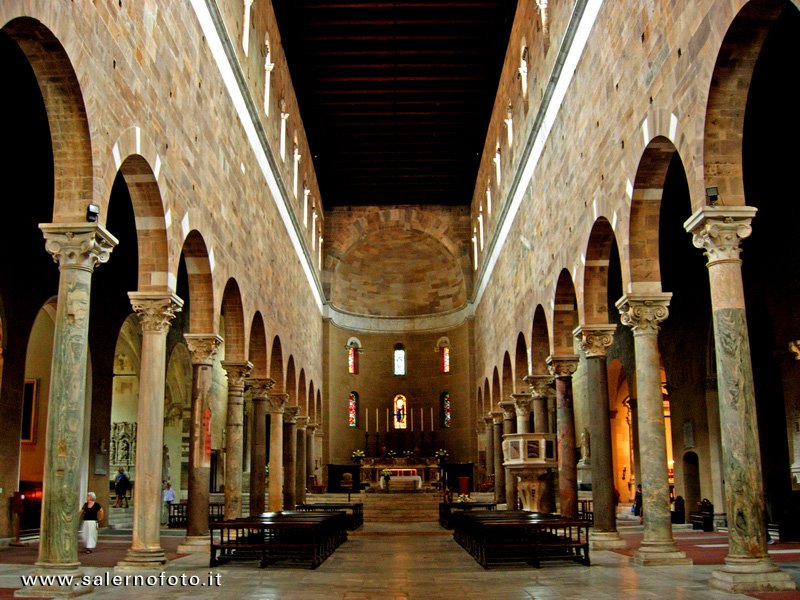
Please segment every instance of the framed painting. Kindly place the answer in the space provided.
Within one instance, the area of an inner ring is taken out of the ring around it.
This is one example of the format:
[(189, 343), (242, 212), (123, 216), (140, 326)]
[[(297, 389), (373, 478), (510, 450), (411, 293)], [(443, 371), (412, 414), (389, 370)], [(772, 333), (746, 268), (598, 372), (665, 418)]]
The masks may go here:
[(37, 425), (36, 418), (36, 413), (38, 401), (38, 380), (34, 379), (27, 379), (24, 381), (21, 431), (21, 435), (20, 439), (21, 443), (30, 443), (32, 444), (36, 442), (36, 429)]

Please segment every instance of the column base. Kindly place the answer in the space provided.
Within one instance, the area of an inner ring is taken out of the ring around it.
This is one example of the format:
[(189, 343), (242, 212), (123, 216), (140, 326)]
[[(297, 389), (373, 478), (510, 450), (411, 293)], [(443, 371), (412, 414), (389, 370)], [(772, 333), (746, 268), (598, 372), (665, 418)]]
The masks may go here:
[(713, 523), (715, 532), (721, 528), (727, 527), (727, 517), (726, 513), (722, 512), (723, 513), (714, 513), (713, 518)]
[(693, 565), (692, 559), (688, 558), (684, 552), (678, 550), (674, 542), (667, 542), (659, 544), (647, 543), (643, 542), (643, 545), (634, 554), (634, 563), (641, 566)]
[(94, 585), (81, 585), (80, 583), (83, 573), (80, 568), (80, 563), (54, 564), (36, 562), (36, 568), (31, 575), (45, 577), (73, 577), (75, 582), (71, 585), (37, 585), (27, 586), (15, 590), (14, 597), (26, 598), (35, 597), (54, 598), (73, 597), (94, 592)]
[(182, 544), (178, 546), (177, 552), (181, 554), (204, 553), (210, 554), (210, 535), (204, 535), (202, 536), (187, 536)]
[(167, 561), (164, 551), (161, 547), (157, 549), (129, 549), (125, 558), (115, 566), (115, 572), (120, 571), (127, 572), (153, 569), (162, 570)]
[(602, 532), (591, 531), (589, 536), (590, 542), (590, 548), (593, 550), (613, 550), (627, 548), (627, 542), (621, 538), (620, 534), (616, 531)]
[(713, 572), (709, 583), (710, 587), (732, 593), (787, 591), (794, 591), (797, 587), (789, 574), (777, 568), (769, 557), (759, 558), (733, 558), (727, 557), (725, 566), (718, 570)]

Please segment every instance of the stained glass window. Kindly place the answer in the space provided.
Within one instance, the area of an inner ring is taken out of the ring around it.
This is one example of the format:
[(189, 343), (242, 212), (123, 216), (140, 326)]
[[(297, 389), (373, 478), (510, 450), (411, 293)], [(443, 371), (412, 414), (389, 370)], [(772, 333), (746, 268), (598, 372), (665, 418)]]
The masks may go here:
[(399, 394), (394, 397), (394, 429), (407, 429), (407, 405), (405, 395)]
[(450, 373), (450, 350), (448, 346), (444, 346), (440, 348), (441, 362), (441, 373)]
[(396, 375), (405, 375), (406, 373), (405, 350), (403, 344), (396, 344), (394, 348), (394, 358), (393, 365), (394, 363), (393, 374)]
[(451, 428), (451, 421), (452, 417), (451, 412), (451, 404), (449, 392), (442, 392), (441, 396), (442, 424), (444, 428)]
[(348, 372), (351, 374), (358, 374), (358, 348), (354, 345), (349, 347), (348, 352)]
[(358, 406), (359, 396), (356, 391), (350, 391), (348, 399), (348, 427), (354, 428), (358, 426)]

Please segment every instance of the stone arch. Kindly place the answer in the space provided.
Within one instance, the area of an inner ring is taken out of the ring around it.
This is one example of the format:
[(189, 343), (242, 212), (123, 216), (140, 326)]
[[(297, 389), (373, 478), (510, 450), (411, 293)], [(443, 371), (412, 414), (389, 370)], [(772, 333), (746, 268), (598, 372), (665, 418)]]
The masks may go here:
[(550, 345), (547, 320), (543, 305), (537, 305), (532, 322), (531, 343), (531, 373), (534, 375), (544, 375), (548, 373), (546, 359), (550, 353)]
[(524, 334), (520, 331), (517, 337), (515, 352), (514, 376), (515, 382), (521, 381), (523, 377), (529, 374), (528, 352)]
[(482, 416), (486, 416), (490, 412), (492, 408), (491, 402), (490, 389), (489, 379), (485, 377), (484, 384), (483, 402), (482, 409)]
[[(608, 280), (610, 256), (615, 239), (614, 232), (609, 221), (604, 217), (599, 217), (595, 222), (592, 228), (587, 246), (584, 272), (583, 301), (583, 323), (588, 324), (606, 324), (609, 318), (608, 296), (609, 298)], [(623, 290), (618, 290), (621, 296)]]
[(506, 351), (503, 358), (502, 369), (502, 380), (501, 397), (495, 400), (495, 402), (502, 400), (507, 400), (514, 389), (514, 378), (511, 363), (510, 352)]
[(285, 390), (289, 395), (289, 404), (300, 406), (297, 394), (297, 381), (295, 371), (295, 364), (293, 355), (290, 355), (287, 363), (286, 380), (286, 386)]
[(203, 237), (197, 230), (192, 230), (184, 241), (182, 253), (186, 266), (189, 288), (189, 332), (194, 333), (210, 334), (216, 332), (214, 313), (214, 293), (211, 266), (207, 246)]
[(322, 411), (322, 401), (321, 390), (317, 388), (315, 399), (316, 413), (318, 416), (318, 423), (322, 423), (323, 412)]
[(553, 332), (552, 349), (554, 355), (574, 355), (574, 345), (573, 330), (578, 324), (577, 301), (572, 277), (567, 269), (562, 269), (558, 279), (555, 295), (553, 313)]
[[(36, 77), (46, 109), (52, 143), (54, 173), (53, 222), (85, 222), (87, 204), (94, 201), (92, 148), (87, 116), (79, 81), (64, 47), (52, 32), (38, 20), (28, 17), (18, 17), (6, 23), (3, 29), (18, 45), (26, 57)], [(104, 210), (100, 217), (104, 221)]]
[[(706, 107), (703, 153), (704, 177), (706, 187), (716, 187), (718, 191), (718, 200), (721, 205), (736, 206), (745, 204), (742, 158), (742, 146), (745, 114), (749, 89), (756, 62), (772, 25), (785, 10), (793, 10), (792, 4), (788, 1), (778, 2), (771, 0), (754, 0), (747, 3), (735, 17), (724, 37), (714, 67)], [(699, 201), (693, 208), (701, 208)]]
[(495, 366), (493, 371), (492, 382), (492, 391), (490, 407), (490, 411), (494, 410), (498, 408), (498, 404), (502, 398), (502, 394), (501, 390), (500, 379), (497, 367)]
[(286, 383), (284, 377), (282, 350), (280, 337), (277, 334), (273, 339), (272, 348), (270, 354), (270, 358), (269, 377), (274, 380), (274, 391), (285, 391), (286, 387), (285, 388)]
[[(672, 142), (665, 137), (659, 136), (650, 141), (643, 154), (639, 163), (635, 180), (630, 213), (628, 260), (630, 279), (627, 283), (629, 292), (661, 292), (661, 279), (659, 259), (659, 217), (664, 185), (670, 163), (677, 151)], [(625, 272), (623, 267), (623, 280)]]
[(301, 367), (299, 375), (297, 398), (298, 398), (298, 404), (300, 407), (300, 413), (310, 416), (307, 388), (306, 389), (305, 370)]
[(483, 391), (482, 386), (478, 386), (476, 397), (476, 410), (479, 420), (485, 412), (483, 408)]
[(311, 379), (309, 383), (308, 399), (309, 403), (309, 407), (311, 410), (310, 417), (312, 421), (318, 424), (320, 423), (318, 416), (316, 403), (314, 382)]
[(255, 379), (268, 377), (266, 342), (266, 337), (264, 323), (261, 313), (257, 311), (254, 315), (252, 321), (250, 331), (248, 355), (248, 360), (254, 365), (250, 376)]
[(235, 279), (231, 278), (227, 281), (223, 294), (221, 312), (224, 319), (225, 361), (243, 361), (245, 356), (245, 344), (244, 319), (241, 295), (239, 287)]

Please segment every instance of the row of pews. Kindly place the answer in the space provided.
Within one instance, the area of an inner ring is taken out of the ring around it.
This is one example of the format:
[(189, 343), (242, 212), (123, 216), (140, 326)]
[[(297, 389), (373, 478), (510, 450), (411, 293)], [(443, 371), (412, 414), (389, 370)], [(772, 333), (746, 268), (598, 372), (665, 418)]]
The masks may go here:
[(591, 522), (586, 520), (564, 518), (558, 515), (518, 511), (463, 511), (450, 515), (449, 522), (454, 531), (454, 539), (486, 570), (492, 565), (507, 563), (526, 563), (539, 568), (541, 560), (575, 560), (586, 566), (590, 565), (588, 532)]

